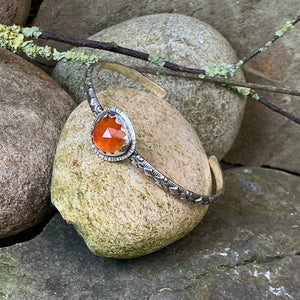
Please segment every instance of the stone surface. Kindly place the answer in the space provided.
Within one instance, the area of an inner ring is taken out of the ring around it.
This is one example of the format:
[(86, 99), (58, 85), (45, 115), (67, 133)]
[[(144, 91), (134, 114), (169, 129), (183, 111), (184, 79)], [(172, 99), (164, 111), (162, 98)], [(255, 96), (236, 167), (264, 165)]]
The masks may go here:
[(35, 66), (16, 55), (0, 48), (0, 141), (0, 151), (1, 155), (0, 164), (0, 237), (16, 234), (20, 231), (36, 224), (50, 211), (50, 183), (52, 167), (56, 145), (63, 124), (71, 110), (75, 107), (75, 103), (69, 95), (46, 74)]
[[(300, 174), (300, 130), (299, 125), (272, 111), (252, 99), (248, 99), (244, 120), (242, 124), (241, 129), (234, 145), (224, 159), (228, 163), (252, 166), (268, 166), (291, 171)], [(299, 97), (295, 97), (282, 95), (273, 95), (269, 93), (260, 93), (260, 94), (298, 117), (300, 116), (300, 112)], [(300, 90), (300, 84), (295, 84), (293, 88)], [(273, 82), (267, 82), (261, 79), (261, 83), (273, 84)], [(284, 82), (279, 85), (284, 85)]]
[(225, 171), (226, 190), (224, 198), (210, 208), (205, 218), (192, 232), (179, 241), (157, 252), (138, 259), (118, 260), (96, 257), (88, 249), (71, 225), (67, 225), (59, 215), (53, 218), (41, 234), (31, 241), (0, 249), (0, 299), (18, 300), (23, 299), (127, 299), (169, 299), (213, 299), (300, 299), (300, 258), (299, 254), (300, 242), (299, 194), (300, 178), (283, 172), (260, 168), (239, 168)]
[[(252, 166), (259, 166), (264, 165), (300, 173), (300, 153), (299, 149), (300, 145), (300, 134), (299, 125), (268, 109), (259, 103), (252, 99), (248, 99), (244, 120), (240, 132), (236, 141), (231, 150), (225, 158), (225, 162), (242, 164)], [(296, 90), (300, 90), (300, 70), (298, 50), (300, 46), (300, 31), (298, 26), (294, 26), (296, 27), (279, 40), (266, 52), (260, 55), (245, 65), (244, 70), (248, 81), (253, 82), (270, 85), (288, 87)], [(238, 50), (242, 45), (246, 47), (239, 51), (241, 56), (261, 45), (273, 36), (277, 30), (284, 26), (286, 21), (294, 18), (300, 13), (298, 1), (290, 0), (287, 2), (281, 1), (277, 1), (272, 4), (265, 2), (258, 3), (249, 11), (249, 17), (261, 21), (257, 22), (252, 22), (252, 26), (247, 28), (243, 26), (245, 36), (242, 35), (240, 40), (235, 42)], [(300, 115), (300, 106), (299, 97), (261, 92), (260, 94), (289, 112), (299, 117)], [(248, 36), (251, 44), (245, 42)]]
[[(203, 217), (207, 210), (207, 206), (199, 205), (179, 200), (168, 194), (127, 160), (119, 163), (113, 163), (101, 160), (93, 150), (89, 139), (93, 116), (86, 100), (72, 113), (65, 126), (59, 141), (55, 158), (52, 182), (51, 199), (53, 203), (68, 222), (72, 223), (94, 253), (108, 257), (124, 258), (141, 256), (159, 249), (182, 237), (195, 227)], [(136, 150), (148, 161), (160, 170), (164, 174), (185, 187), (199, 193), (208, 194), (211, 188), (211, 177), (207, 158), (202, 146), (196, 134), (187, 121), (171, 106), (166, 102), (149, 93), (133, 89), (116, 89), (103, 92), (99, 95), (103, 108), (116, 107), (124, 111), (131, 121), (135, 131), (137, 139)]]
[[(209, 24), (225, 36), (240, 57), (244, 57), (272, 37), (276, 31), (284, 25), (286, 21), (292, 19), (300, 13), (298, 0), (259, 1), (255, 2), (244, 0), (239, 1), (233, 0), (220, 1), (184, 0), (165, 1), (161, 0), (123, 0), (111, 2), (100, 0), (96, 1), (90, 0), (84, 1), (87, 5), (78, 5), (83, 1), (77, 0), (75, 6), (73, 0), (44, 0), (36, 24), (49, 31), (58, 32), (75, 36), (86, 37), (104, 28), (134, 17), (155, 13), (174, 12), (194, 17)], [(226, 158), (227, 162), (258, 166), (267, 165), (300, 173), (299, 166), (300, 157), (299, 146), (300, 134), (298, 126), (264, 107), (250, 98), (243, 125), (236, 143), (232, 150)], [(298, 50), (300, 46), (300, 32), (297, 24), (294, 29), (272, 46), (269, 51), (257, 57), (246, 65), (244, 69), (247, 80), (257, 83), (285, 86), (299, 90), (300, 74), (300, 69)], [(299, 101), (296, 97), (270, 94), (266, 94), (267, 97), (288, 111), (298, 116), (300, 115)], [(81, 26), (72, 26), (78, 23), (79, 18)], [(58, 1), (60, 5), (54, 5)]]
[[(124, 22), (104, 30), (90, 37), (92, 40), (112, 41), (130, 48), (150, 53), (179, 64), (191, 67), (209, 66), (224, 62), (232, 63), (237, 60), (233, 50), (226, 40), (216, 31), (212, 27), (193, 18), (175, 14), (161, 14), (141, 17)], [(164, 76), (146, 75), (167, 91), (167, 101), (180, 111), (185, 118), (190, 122), (198, 134), (208, 155), (215, 155), (220, 159), (225, 155), (232, 145), (240, 127), (244, 111), (245, 99), (221, 87), (217, 87), (211, 83)], [(85, 99), (84, 86), (85, 66), (76, 66), (65, 63), (59, 63), (53, 73), (53, 78), (67, 90), (78, 101)], [(102, 73), (100, 78), (93, 81), (97, 90), (108, 88), (130, 86), (138, 87), (131, 79), (125, 80), (123, 75), (115, 75), (110, 72)], [(93, 50), (84, 50), (89, 54), (95, 53), (103, 60), (117, 61), (128, 65), (153, 66), (153, 64), (120, 55)], [(235, 79), (242, 81), (244, 76), (239, 71)], [(80, 47), (78, 51), (84, 51)]]
[(10, 25), (17, 24), (21, 25), (25, 24), (26, 21), (29, 13), (30, 8), (31, 0), (0, 0), (0, 22), (1, 24)]

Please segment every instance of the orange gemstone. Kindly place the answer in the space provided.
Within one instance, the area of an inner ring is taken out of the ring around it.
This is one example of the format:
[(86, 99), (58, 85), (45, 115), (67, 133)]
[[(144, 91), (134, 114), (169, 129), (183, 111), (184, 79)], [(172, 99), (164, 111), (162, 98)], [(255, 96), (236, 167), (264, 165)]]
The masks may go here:
[(105, 153), (109, 153), (113, 154), (117, 151), (119, 151), (123, 148), (121, 147), (126, 144), (125, 139), (126, 133), (121, 130), (122, 126), (116, 122), (116, 118), (112, 118), (108, 116), (106, 116), (99, 121), (95, 126), (93, 132), (93, 141), (96, 147)]

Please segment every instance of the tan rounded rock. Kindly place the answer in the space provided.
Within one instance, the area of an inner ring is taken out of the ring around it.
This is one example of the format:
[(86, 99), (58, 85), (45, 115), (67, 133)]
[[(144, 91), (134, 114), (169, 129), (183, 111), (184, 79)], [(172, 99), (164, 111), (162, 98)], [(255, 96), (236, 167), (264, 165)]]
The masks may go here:
[(25, 23), (29, 13), (31, 2), (31, 0), (0, 0), (0, 23), (2, 24), (9, 25), (18, 24), (22, 25)]
[[(168, 194), (127, 160), (117, 163), (113, 163), (101, 160), (93, 151), (89, 138), (92, 123), (94, 118), (86, 100), (78, 106), (68, 119), (61, 135), (56, 154), (52, 182), (52, 201), (67, 222), (72, 223), (92, 251), (98, 255), (117, 258), (129, 258), (141, 256), (159, 249), (181, 238), (196, 226), (207, 212), (207, 206), (186, 202)], [(198, 193), (206, 194), (211, 191), (211, 176), (207, 158), (202, 146), (195, 132), (186, 120), (173, 108), (166, 102), (149, 93), (133, 89), (116, 89), (104, 91), (99, 94), (103, 107), (118, 107), (125, 112), (133, 124), (137, 138), (137, 151), (141, 154), (155, 167), (178, 183)]]
[(50, 201), (50, 185), (53, 161), (56, 147), (62, 127), (69, 114), (75, 106), (73, 99), (56, 83), (45, 73), (22, 58), (0, 47), (0, 171), (0, 238), (13, 235), (34, 225), (44, 219), (52, 207)]
[[(177, 14), (158, 14), (145, 16), (129, 20), (103, 30), (93, 35), (89, 39), (105, 42), (115, 42), (122, 46), (152, 54), (181, 65), (196, 68), (210, 67), (214, 64), (229, 63), (237, 63), (237, 58), (232, 48), (222, 35), (209, 25), (193, 18)], [(166, 100), (179, 110), (182, 114), (192, 125), (198, 134), (208, 155), (216, 155), (219, 159), (223, 158), (233, 143), (238, 133), (243, 116), (246, 99), (222, 87), (211, 83), (175, 77), (149, 74), (147, 76), (164, 88), (167, 92)], [(59, 62), (52, 75), (55, 80), (60, 84), (79, 102), (86, 99), (84, 89), (85, 66)], [(103, 60), (117, 61), (130, 66), (137, 66), (157, 67), (158, 73), (160, 68), (152, 64), (122, 55), (93, 49), (79, 48), (78, 52), (83, 51), (89, 54), (95, 54)], [(95, 88), (99, 90), (104, 88), (108, 89), (122, 87), (137, 87), (131, 80), (127, 80), (121, 75), (109, 72), (94, 79)], [(240, 70), (236, 73), (235, 80), (241, 81), (245, 80)]]

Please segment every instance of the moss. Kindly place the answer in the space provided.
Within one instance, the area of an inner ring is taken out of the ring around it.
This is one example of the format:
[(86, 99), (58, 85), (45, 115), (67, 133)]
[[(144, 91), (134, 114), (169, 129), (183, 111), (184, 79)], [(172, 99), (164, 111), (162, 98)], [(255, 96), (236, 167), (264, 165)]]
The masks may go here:
[(32, 284), (31, 280), (22, 272), (22, 263), (18, 259), (7, 253), (4, 249), (0, 255), (0, 272), (1, 276), (0, 285), (0, 299), (9, 299), (15, 294), (15, 290), (17, 289), (22, 292), (23, 295), (34, 295), (33, 291)]
[(111, 44), (114, 49), (118, 49), (119, 47), (117, 43), (116, 42), (112, 42)]
[(218, 266), (214, 269), (218, 272), (227, 271), (233, 271), (234, 269), (234, 267), (227, 265), (219, 265), (221, 266)]
[(80, 236), (84, 239), (86, 239), (90, 238), (90, 234), (88, 232), (86, 228), (87, 227), (79, 223), (74, 223), (73, 225), (76, 230)]
[(200, 280), (208, 276), (208, 274), (206, 271), (205, 273), (198, 275), (193, 278), (190, 279), (193, 281), (195, 281)]

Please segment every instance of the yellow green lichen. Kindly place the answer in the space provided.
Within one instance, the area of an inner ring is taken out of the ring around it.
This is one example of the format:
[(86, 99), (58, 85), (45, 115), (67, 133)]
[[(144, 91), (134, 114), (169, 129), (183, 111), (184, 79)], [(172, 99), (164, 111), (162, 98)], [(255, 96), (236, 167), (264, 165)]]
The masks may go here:
[(58, 61), (64, 59), (71, 62), (77, 62), (86, 64), (90, 64), (95, 62), (98, 61), (98, 57), (94, 55), (89, 56), (81, 52), (70, 51), (64, 52), (60, 52), (48, 46), (39, 46), (34, 43), (31, 41), (25, 41), (19, 48), (19, 50), (25, 53), (28, 57), (33, 58), (40, 56), (50, 60), (51, 59)]
[(267, 50), (269, 46), (270, 47), (272, 44), (271, 40), (270, 42), (269, 40), (263, 47), (259, 48), (259, 51), (263, 52)]
[(223, 63), (219, 65), (215, 64), (214, 65), (210, 67), (206, 67), (205, 70), (206, 75), (210, 77), (220, 77), (225, 78), (232, 77), (234, 74), (236, 70), (236, 65), (234, 64), (227, 64)]
[(293, 21), (287, 21), (283, 28), (279, 29), (281, 30), (276, 31), (275, 35), (279, 37), (281, 37), (287, 32), (293, 28)]
[(151, 53), (148, 57), (148, 61), (157, 65), (160, 67), (164, 67), (165, 63), (165, 61), (163, 59), (156, 56), (152, 54)]
[(242, 95), (246, 96), (250, 94), (251, 90), (250, 88), (237, 86), (231, 86), (231, 88), (235, 90)]
[(204, 74), (200, 74), (197, 76), (201, 79), (204, 79), (206, 76)]
[(42, 33), (39, 29), (38, 27), (34, 26), (32, 27), (28, 27), (22, 28), (22, 32), (24, 36), (28, 38), (31, 37), (38, 38)]
[(33, 58), (40, 56), (50, 60), (51, 59), (58, 61), (64, 59), (71, 62), (77, 62), (87, 64), (93, 63), (98, 61), (98, 57), (94, 55), (89, 56), (81, 52), (70, 51), (64, 52), (60, 52), (48, 46), (39, 46), (35, 44), (32, 40), (25, 40), (25, 38), (31, 38), (29, 37), (38, 38), (41, 34), (38, 27), (26, 28), (22, 28), (16, 25), (8, 26), (0, 24), (0, 46), (9, 50), (15, 53), (17, 52), (21, 52), (25, 53), (28, 57)]
[(0, 46), (12, 51), (12, 52), (16, 52), (19, 47), (21, 46), (24, 41), (24, 35), (22, 34), (21, 27), (16, 25), (8, 26), (0, 24)]
[(261, 97), (257, 94), (254, 94), (250, 96), (256, 100), (259, 100), (260, 98)]
[(114, 49), (118, 49), (119, 47), (119, 46), (116, 42), (112, 42), (111, 44)]
[(235, 69), (241, 68), (240, 67), (245, 63), (243, 62), (245, 61), (241, 60), (237, 63), (236, 62)]

